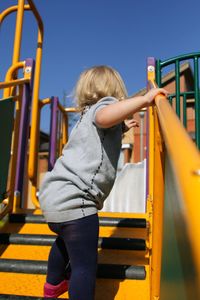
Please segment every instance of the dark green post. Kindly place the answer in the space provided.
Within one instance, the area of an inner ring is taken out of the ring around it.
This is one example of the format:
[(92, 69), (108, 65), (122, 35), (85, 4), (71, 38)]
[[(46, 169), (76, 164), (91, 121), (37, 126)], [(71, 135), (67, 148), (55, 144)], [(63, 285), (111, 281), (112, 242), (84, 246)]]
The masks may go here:
[(187, 129), (187, 104), (186, 106), (187, 99), (187, 95), (185, 92), (183, 95), (183, 123), (185, 128)]
[(156, 60), (156, 81), (159, 87), (161, 87), (162, 84), (161, 79), (161, 71), (160, 60)]
[(179, 64), (179, 60), (176, 60), (175, 65), (175, 73), (176, 89), (176, 112), (180, 119), (180, 77)]
[(199, 100), (200, 102), (199, 95), (199, 77), (198, 62), (198, 58), (196, 55), (194, 58), (194, 75), (195, 99), (195, 137), (197, 146), (200, 150), (200, 105)]

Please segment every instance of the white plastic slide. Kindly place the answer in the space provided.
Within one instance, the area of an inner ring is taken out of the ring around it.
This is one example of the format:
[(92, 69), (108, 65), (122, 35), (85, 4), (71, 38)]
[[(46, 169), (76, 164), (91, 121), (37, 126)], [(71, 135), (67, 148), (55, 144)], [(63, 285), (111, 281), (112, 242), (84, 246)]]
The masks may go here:
[(122, 169), (117, 176), (115, 183), (108, 198), (105, 200), (103, 209), (100, 211), (109, 212), (126, 212), (141, 213), (145, 213), (146, 205), (145, 193), (146, 189), (146, 160), (138, 163), (128, 163), (124, 165)]

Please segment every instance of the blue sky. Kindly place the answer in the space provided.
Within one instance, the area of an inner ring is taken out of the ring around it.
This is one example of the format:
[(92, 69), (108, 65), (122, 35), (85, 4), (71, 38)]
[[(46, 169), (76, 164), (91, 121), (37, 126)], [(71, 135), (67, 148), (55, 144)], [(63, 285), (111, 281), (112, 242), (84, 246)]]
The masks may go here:
[[(146, 60), (148, 56), (153, 56), (162, 60), (182, 54), (199, 51), (200, 47), (199, 28), (199, 18), (200, 4), (199, 0), (184, 1), (172, 0), (165, 1), (159, 0), (146, 1), (122, 0), (35, 0), (34, 2), (38, 9), (43, 20), (45, 29), (40, 93), (40, 98), (45, 98), (53, 95), (58, 96), (62, 100), (64, 91), (70, 95), (80, 73), (86, 68), (94, 65), (107, 64), (117, 69), (123, 77), (130, 96), (146, 85)], [(15, 26), (15, 13), (5, 19), (2, 25), (0, 33), (0, 80), (3, 81), (7, 69), (10, 65), (12, 60), (13, 34)], [(37, 38), (37, 30), (36, 23), (30, 12), (25, 13), (21, 58), (23, 60), (28, 57), (34, 57)], [(49, 111), (46, 107), (42, 116), (41, 128), (48, 132), (49, 124)], [(14, 0), (0, 0), (0, 11), (18, 2)]]

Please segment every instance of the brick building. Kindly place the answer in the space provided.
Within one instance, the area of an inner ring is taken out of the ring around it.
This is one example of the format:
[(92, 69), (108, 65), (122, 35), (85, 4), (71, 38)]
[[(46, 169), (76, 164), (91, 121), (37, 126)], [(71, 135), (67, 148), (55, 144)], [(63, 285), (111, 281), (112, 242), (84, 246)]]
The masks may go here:
[[(123, 139), (123, 143), (127, 145), (132, 144), (131, 162), (138, 162), (143, 159), (146, 155), (146, 110), (135, 114), (134, 117), (140, 124), (139, 128), (134, 128), (134, 130), (130, 130)], [(183, 63), (180, 68), (180, 92), (193, 91), (194, 87), (194, 77), (189, 63)], [(194, 99), (190, 98), (192, 99), (187, 99), (187, 131), (194, 140), (195, 123), (194, 106)], [(162, 79), (163, 87), (168, 90), (170, 94), (175, 93), (176, 87), (175, 76), (175, 72), (173, 71), (164, 75)], [(144, 95), (146, 92), (146, 87), (137, 93), (132, 96)], [(181, 119), (183, 119), (183, 97), (180, 98), (181, 106)], [(172, 105), (175, 110), (175, 100)]]

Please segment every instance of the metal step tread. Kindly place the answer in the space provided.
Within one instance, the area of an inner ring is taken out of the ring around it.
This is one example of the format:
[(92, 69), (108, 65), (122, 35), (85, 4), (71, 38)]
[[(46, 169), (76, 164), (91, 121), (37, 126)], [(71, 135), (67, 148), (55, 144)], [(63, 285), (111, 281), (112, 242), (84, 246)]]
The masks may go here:
[[(0, 233), (0, 244), (10, 244), (27, 245), (31, 245), (48, 246), (52, 245), (55, 240), (56, 236), (55, 235), (33, 234), (28, 234), (8, 233)], [(99, 237), (98, 242), (98, 248), (105, 249), (131, 250), (139, 250), (143, 251), (146, 250), (146, 246), (145, 241), (144, 239), (132, 238), (128, 238), (106, 237)]]
[[(147, 224), (146, 223), (146, 219), (144, 218), (127, 218), (109, 217), (99, 217), (99, 220), (100, 226), (109, 226), (122, 227), (141, 228), (146, 228)], [(9, 219), (10, 223), (32, 223), (39, 224), (46, 223), (46, 222), (43, 215), (36, 215), (30, 214), (18, 213), (16, 214), (10, 214)]]
[[(97, 276), (98, 278), (117, 279), (122, 279), (143, 280), (146, 278), (146, 274), (145, 267), (143, 266), (124, 265), (112, 264), (98, 264)], [(29, 274), (46, 274), (47, 270), (47, 261), (24, 260), (14, 259), (0, 259), (0, 272), (22, 273)]]

